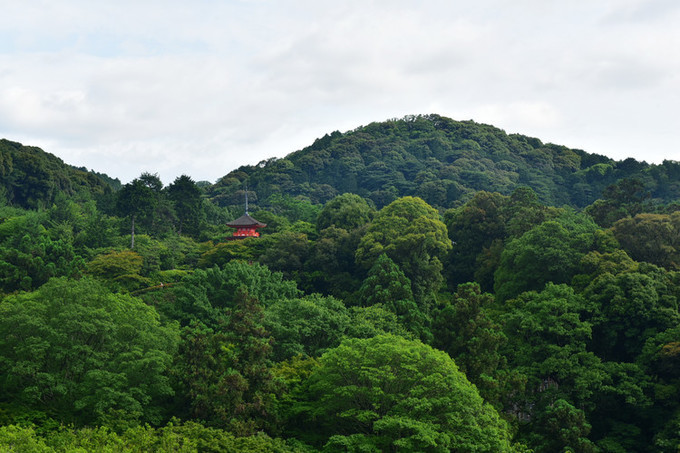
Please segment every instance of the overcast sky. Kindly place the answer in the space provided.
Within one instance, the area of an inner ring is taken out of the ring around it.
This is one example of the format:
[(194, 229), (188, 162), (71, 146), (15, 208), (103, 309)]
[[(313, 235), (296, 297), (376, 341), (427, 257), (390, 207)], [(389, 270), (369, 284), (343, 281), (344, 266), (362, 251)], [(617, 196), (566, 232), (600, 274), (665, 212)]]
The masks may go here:
[(238, 166), (286, 155), (337, 129), (343, 132), (371, 122), (413, 114), (437, 113), (458, 120), (472, 120), (562, 145), (621, 159), (632, 157), (652, 163), (680, 159), (680, 2), (673, 0), (410, 0), (240, 0), (0, 0), (0, 137), (39, 147), (73, 165), (84, 166), (128, 182), (145, 171), (159, 174), (166, 185), (182, 174), (213, 182)]

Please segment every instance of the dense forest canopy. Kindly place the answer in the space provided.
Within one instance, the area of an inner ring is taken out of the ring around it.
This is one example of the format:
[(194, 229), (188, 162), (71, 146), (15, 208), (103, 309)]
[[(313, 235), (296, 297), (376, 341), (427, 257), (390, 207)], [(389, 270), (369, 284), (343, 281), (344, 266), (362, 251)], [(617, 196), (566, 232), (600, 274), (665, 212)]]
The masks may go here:
[(374, 202), (379, 208), (400, 197), (416, 195), (438, 209), (455, 208), (481, 190), (510, 195), (517, 187), (530, 187), (544, 204), (582, 208), (600, 198), (606, 187), (623, 180), (634, 179), (640, 182), (645, 195), (651, 199), (668, 202), (680, 196), (680, 164), (668, 160), (661, 165), (651, 165), (631, 159), (616, 161), (603, 156), (552, 144), (545, 144), (538, 139), (517, 134), (508, 134), (495, 127), (468, 121), (461, 122), (436, 115), (419, 115), (367, 125), (345, 133), (334, 132), (318, 139), (310, 146), (280, 159), (273, 158), (254, 165), (242, 166), (222, 178), (207, 191), (212, 200), (223, 206), (238, 204), (243, 197), (244, 184), (246, 180), (252, 197), (267, 206), (276, 204), (270, 197), (280, 193), (308, 198), (312, 203), (324, 203), (342, 193), (355, 193)]
[[(166, 185), (155, 174), (145, 173), (125, 185), (106, 175), (71, 167), (44, 151), (2, 139), (0, 145), (0, 451), (439, 452), (677, 452), (680, 445), (680, 163), (653, 165), (631, 159), (620, 162), (489, 127), (428, 114), (375, 123), (345, 133), (335, 132), (286, 157), (237, 168), (212, 185), (183, 175)], [(232, 241), (227, 223), (242, 215), (246, 189), (252, 216), (266, 225), (260, 237)]]

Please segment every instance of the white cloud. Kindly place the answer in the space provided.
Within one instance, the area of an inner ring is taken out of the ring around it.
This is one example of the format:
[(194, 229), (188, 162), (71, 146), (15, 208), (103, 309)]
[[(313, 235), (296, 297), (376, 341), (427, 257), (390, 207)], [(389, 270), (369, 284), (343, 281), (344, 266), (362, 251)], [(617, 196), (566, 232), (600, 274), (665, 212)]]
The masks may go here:
[(674, 136), (680, 125), (675, 112), (680, 91), (677, 18), (679, 9), (670, 1), (625, 0), (556, 2), (539, 0), (490, 0), (465, 3), (429, 0), (320, 2), (303, 1), (153, 1), (91, 2), (69, 0), (62, 2), (9, 2), (0, 19), (0, 136), (45, 148), (73, 164), (86, 166), (128, 181), (144, 171), (158, 172), (167, 184), (181, 173), (214, 181), (235, 167), (286, 154), (307, 145), (323, 134), (407, 114), (434, 113), (497, 125), (504, 129), (618, 158), (633, 156), (650, 161), (679, 158)]

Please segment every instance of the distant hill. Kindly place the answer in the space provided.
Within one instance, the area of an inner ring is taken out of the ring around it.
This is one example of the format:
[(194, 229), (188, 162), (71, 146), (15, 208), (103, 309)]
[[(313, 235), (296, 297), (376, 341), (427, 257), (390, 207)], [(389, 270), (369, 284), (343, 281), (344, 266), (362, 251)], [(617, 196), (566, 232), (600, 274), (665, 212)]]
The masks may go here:
[(109, 193), (120, 187), (120, 181), (101, 174), (90, 172), (83, 168), (76, 168), (66, 164), (59, 158), (36, 147), (27, 146), (4, 139), (0, 139), (0, 203), (30, 209), (48, 206), (54, 201), (54, 197), (60, 192), (71, 196), (79, 192), (84, 191), (95, 197)]
[(494, 191), (507, 195), (519, 186), (529, 186), (537, 193), (542, 202), (553, 205), (587, 206), (600, 197), (605, 188), (621, 180), (634, 178), (640, 181), (651, 196), (665, 203), (680, 196), (680, 163), (667, 161), (662, 165), (651, 165), (631, 159), (616, 161), (604, 156), (553, 144), (545, 144), (540, 139), (517, 134), (509, 134), (495, 127), (470, 121), (457, 121), (437, 115), (419, 115), (370, 124), (345, 133), (335, 132), (316, 140), (312, 145), (280, 159), (274, 158), (252, 165), (243, 166), (229, 173), (208, 189), (209, 196), (223, 207), (242, 203), (244, 187), (247, 183), (250, 200), (266, 207), (268, 198), (274, 194), (303, 195), (315, 203), (325, 202), (337, 194), (352, 192), (373, 200), (379, 208), (399, 197), (409, 195), (420, 196), (433, 206), (444, 208), (456, 206), (479, 190)]

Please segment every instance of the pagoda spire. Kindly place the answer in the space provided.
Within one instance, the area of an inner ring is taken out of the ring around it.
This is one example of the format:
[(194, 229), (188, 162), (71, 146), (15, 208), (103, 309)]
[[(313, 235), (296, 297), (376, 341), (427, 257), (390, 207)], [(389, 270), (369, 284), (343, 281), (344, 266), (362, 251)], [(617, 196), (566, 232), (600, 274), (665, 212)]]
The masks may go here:
[(266, 227), (266, 224), (258, 221), (250, 216), (248, 212), (248, 192), (246, 184), (245, 193), (245, 214), (239, 218), (227, 223), (228, 226), (236, 229), (232, 236), (226, 239), (241, 239), (251, 237), (258, 237), (261, 235), (256, 230), (260, 228)]

